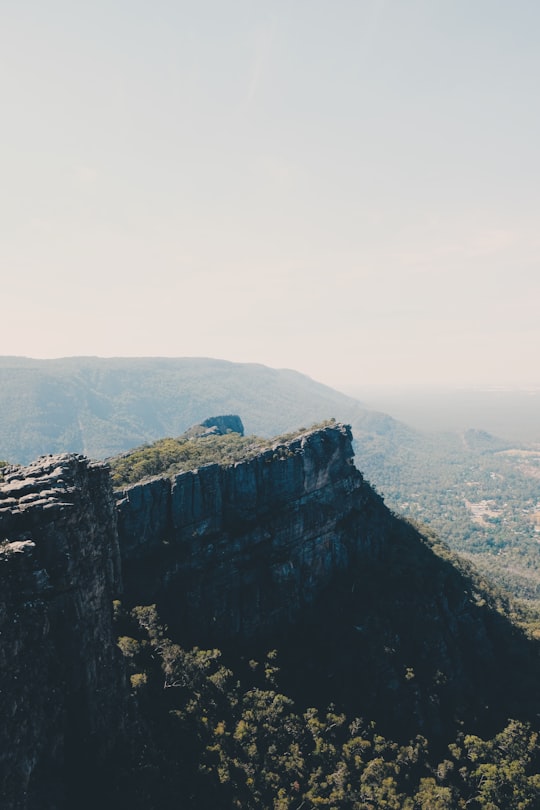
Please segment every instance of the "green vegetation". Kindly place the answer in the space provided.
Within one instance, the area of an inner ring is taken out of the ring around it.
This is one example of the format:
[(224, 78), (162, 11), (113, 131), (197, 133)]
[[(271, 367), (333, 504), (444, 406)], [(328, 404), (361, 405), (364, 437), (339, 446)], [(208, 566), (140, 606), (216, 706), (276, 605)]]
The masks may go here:
[(333, 424), (333, 419), (317, 424), (308, 429), (302, 428), (295, 432), (268, 439), (253, 436), (245, 437), (235, 433), (202, 435), (192, 429), (180, 437), (163, 439), (136, 449), (130, 452), (109, 460), (114, 487), (120, 487), (137, 482), (146, 477), (161, 475), (169, 476), (180, 472), (194, 469), (207, 464), (229, 465), (244, 460), (250, 459), (271, 448), (277, 453), (285, 452), (284, 444), (310, 431)]
[(538, 542), (540, 538), (540, 451), (536, 449), (515, 447), (478, 432), (470, 431), (463, 435), (443, 434), (432, 437), (419, 435), (416, 447), (404, 439), (396, 441), (386, 436), (368, 437), (356, 436), (357, 464), (384, 494), (387, 504), (397, 512), (429, 526), (455, 550), (469, 559), (485, 574), (516, 595), (540, 610), (540, 561), (538, 555)]
[(433, 536), (422, 536), (407, 522), (395, 519), (383, 554), (362, 556), (305, 611), (294, 625), (278, 628), (273, 636), (212, 647), (202, 639), (197, 647), (182, 643), (188, 628), (166, 629), (154, 605), (123, 609), (119, 601), (114, 603), (118, 643), (129, 677), (136, 729), (127, 751), (117, 752), (110, 760), (111, 771), (100, 776), (108, 794), (94, 806), (140, 810), (168, 810), (174, 808), (241, 808), (268, 810), (329, 808), (339, 810), (533, 810), (540, 805), (540, 753), (538, 735), (540, 661), (538, 644), (523, 630), (527, 617)]
[[(532, 810), (540, 804), (540, 752), (537, 735), (528, 723), (512, 720), (489, 740), (461, 730), (440, 757), (431, 752), (430, 743), (422, 734), (400, 744), (380, 734), (374, 722), (353, 717), (332, 705), (324, 710), (301, 706), (280, 690), (280, 672), (276, 650), (244, 663), (241, 675), (225, 665), (219, 649), (186, 649), (171, 641), (159, 620), (154, 606), (138, 607), (119, 621), (131, 635), (119, 638), (119, 645), (129, 669), (134, 698), (145, 720), (145, 739), (137, 745), (137, 767), (125, 766), (115, 777), (111, 807), (121, 800), (121, 806), (133, 808), (253, 808), (281, 810), (309, 808), (364, 810)], [(415, 679), (410, 668), (409, 680)]]
[(264, 441), (255, 437), (243, 437), (238, 434), (232, 433), (224, 435), (216, 435), (188, 438), (184, 437), (163, 439), (135, 450), (114, 459), (110, 460), (112, 478), (115, 488), (134, 483), (146, 477), (158, 475), (170, 475), (185, 470), (190, 470), (209, 463), (228, 464), (259, 454), (264, 447)]

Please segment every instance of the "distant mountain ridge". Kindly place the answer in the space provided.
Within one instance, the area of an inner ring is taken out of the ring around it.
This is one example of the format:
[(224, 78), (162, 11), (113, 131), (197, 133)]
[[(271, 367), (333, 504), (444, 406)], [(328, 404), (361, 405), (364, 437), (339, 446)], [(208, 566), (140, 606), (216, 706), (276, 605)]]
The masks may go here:
[(0, 361), (0, 457), (14, 463), (27, 463), (41, 454), (64, 452), (81, 452), (93, 458), (101, 459), (156, 439), (180, 434), (212, 413), (240, 413), (248, 433), (268, 436), (333, 417), (351, 422), (365, 414), (360, 402), (294, 371), (271, 369), (262, 365), (234, 363), (206, 358), (104, 358), (86, 357), (49, 360), (3, 357)]

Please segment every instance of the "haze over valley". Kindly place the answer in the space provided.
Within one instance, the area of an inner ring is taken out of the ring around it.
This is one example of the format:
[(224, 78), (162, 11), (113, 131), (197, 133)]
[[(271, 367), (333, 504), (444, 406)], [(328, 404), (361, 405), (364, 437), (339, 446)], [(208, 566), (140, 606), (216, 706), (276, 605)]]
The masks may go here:
[(472, 428), (486, 431), (502, 438), (525, 443), (540, 443), (540, 384), (506, 385), (502, 384), (484, 385), (397, 385), (390, 383), (379, 385), (355, 383), (342, 388), (345, 392), (360, 399), (369, 408), (384, 411), (416, 428), (429, 431), (464, 431)]

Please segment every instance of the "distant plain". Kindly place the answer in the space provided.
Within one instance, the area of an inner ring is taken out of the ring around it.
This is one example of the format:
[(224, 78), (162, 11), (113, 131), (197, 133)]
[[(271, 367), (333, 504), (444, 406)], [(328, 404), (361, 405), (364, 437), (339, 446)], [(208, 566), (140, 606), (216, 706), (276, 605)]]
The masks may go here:
[(432, 431), (462, 431), (470, 429), (483, 430), (508, 440), (529, 443), (540, 443), (540, 385), (518, 387), (512, 386), (437, 386), (419, 385), (413, 386), (365, 385), (359, 384), (341, 387), (343, 391), (362, 400), (365, 407), (385, 412), (417, 429)]

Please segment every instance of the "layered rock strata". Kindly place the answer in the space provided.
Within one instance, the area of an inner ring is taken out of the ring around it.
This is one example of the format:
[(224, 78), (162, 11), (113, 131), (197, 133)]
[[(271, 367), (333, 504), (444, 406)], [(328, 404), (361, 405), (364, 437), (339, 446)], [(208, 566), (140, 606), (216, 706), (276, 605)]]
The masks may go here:
[(91, 766), (93, 758), (103, 754), (113, 740), (118, 723), (122, 679), (112, 626), (112, 601), (121, 584), (114, 504), (107, 467), (78, 456), (45, 456), (26, 468), (8, 468), (0, 485), (0, 794), (3, 808), (58, 808), (70, 803), (65, 788), (74, 779), (82, 761)]

